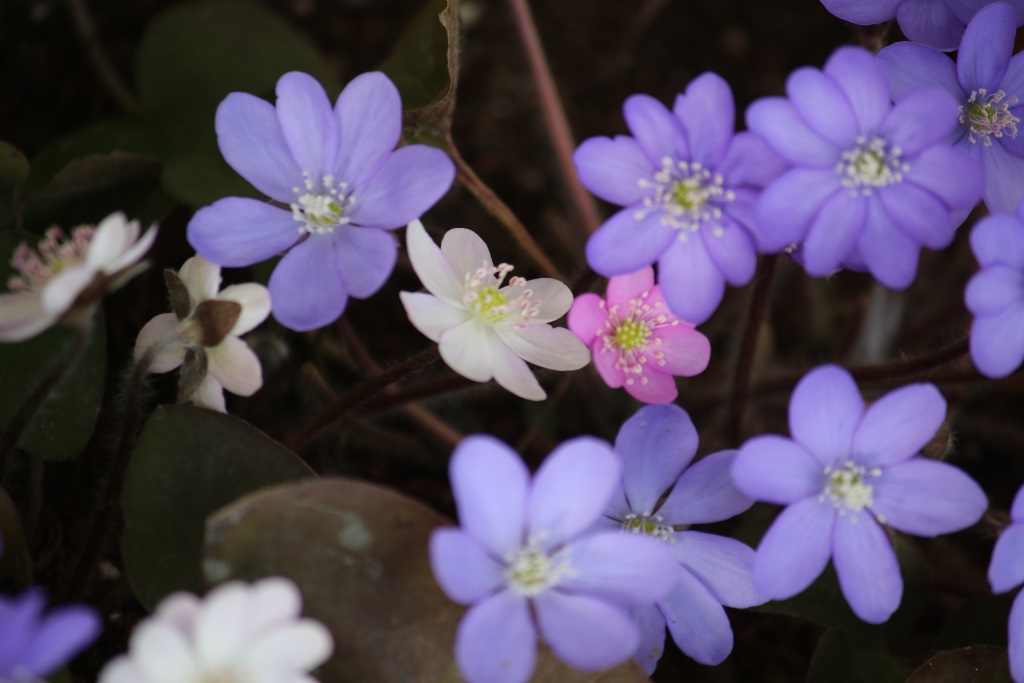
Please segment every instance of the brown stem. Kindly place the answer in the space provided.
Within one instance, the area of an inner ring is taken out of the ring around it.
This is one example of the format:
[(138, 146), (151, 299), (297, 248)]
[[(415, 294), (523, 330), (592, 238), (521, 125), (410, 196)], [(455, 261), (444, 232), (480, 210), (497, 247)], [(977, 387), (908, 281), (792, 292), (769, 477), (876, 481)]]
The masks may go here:
[(768, 305), (770, 292), (778, 258), (776, 254), (764, 256), (762, 263), (760, 276), (755, 284), (736, 368), (726, 423), (726, 432), (735, 440), (740, 439), (743, 418), (750, 393), (753, 368), (758, 343)]
[(602, 221), (595, 202), (580, 182), (576, 172), (573, 157), (575, 142), (540, 40), (527, 0), (509, 0), (536, 89), (543, 117), (573, 209), (588, 235), (596, 231)]
[(447, 150), (456, 166), (458, 179), (477, 199), (488, 211), (504, 225), (512, 237), (527, 255), (546, 276), (564, 281), (565, 277), (539, 246), (519, 219), (505, 203), (490, 189), (461, 156), (449, 132), (446, 135)]
[(413, 401), (445, 394), (475, 386), (482, 386), (477, 382), (458, 375), (454, 375), (440, 379), (412, 386), (398, 389), (392, 394), (379, 396), (368, 401), (355, 411), (360, 415), (371, 415), (402, 406)]
[(107, 89), (122, 108), (128, 113), (137, 115), (143, 113), (143, 108), (141, 104), (124, 83), (107, 58), (97, 37), (93, 23), (83, 0), (67, 0), (75, 27), (86, 49), (86, 55)]
[(389, 368), (343, 396), (312, 419), (286, 442), (287, 447), (296, 452), (313, 436), (330, 424), (392, 383), (423, 368), (440, 358), (438, 347), (433, 344), (431, 347), (400, 364)]

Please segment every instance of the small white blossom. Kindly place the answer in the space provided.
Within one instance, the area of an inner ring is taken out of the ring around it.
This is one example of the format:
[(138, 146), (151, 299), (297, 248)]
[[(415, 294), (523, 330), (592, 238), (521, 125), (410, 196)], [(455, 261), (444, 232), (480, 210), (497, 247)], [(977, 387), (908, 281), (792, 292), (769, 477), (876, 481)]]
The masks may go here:
[(409, 256), (415, 271), (430, 294), (401, 292), (401, 299), (412, 324), (431, 340), (438, 342), (441, 357), (456, 372), (474, 381), (485, 382), (493, 378), (501, 386), (520, 397), (531, 400), (542, 400), (547, 396), (524, 361), (546, 368), (563, 371), (580, 369), (590, 361), (589, 350), (568, 330), (547, 324), (563, 316), (573, 303), (572, 293), (564, 284), (548, 277), (529, 281), (515, 275), (504, 282), (513, 267), (504, 263), (495, 266), (486, 245), (477, 234), (467, 229), (455, 228), (446, 233), (438, 249), (419, 221), (413, 221), (406, 230)]

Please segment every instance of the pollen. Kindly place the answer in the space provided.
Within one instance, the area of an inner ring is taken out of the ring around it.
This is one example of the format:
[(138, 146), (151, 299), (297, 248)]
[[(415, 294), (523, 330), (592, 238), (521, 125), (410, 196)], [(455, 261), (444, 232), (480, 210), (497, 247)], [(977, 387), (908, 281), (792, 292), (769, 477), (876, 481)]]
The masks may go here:
[(870, 196), (874, 189), (901, 182), (910, 169), (910, 165), (902, 160), (902, 150), (898, 146), (892, 145), (883, 138), (876, 137), (869, 140), (863, 136), (859, 136), (855, 147), (842, 153), (835, 169), (841, 180), (841, 184), (850, 190), (852, 196)]
[(679, 238), (684, 241), (689, 233), (696, 232), (704, 222), (711, 225), (713, 236), (721, 236), (722, 205), (735, 199), (734, 192), (724, 188), (724, 176), (713, 173), (698, 162), (677, 161), (666, 156), (662, 161), (662, 168), (650, 179), (644, 178), (637, 181), (640, 187), (652, 191), (643, 201), (643, 205), (633, 215), (639, 221), (656, 211), (661, 211), (661, 221), (664, 225), (679, 230)]
[(505, 577), (508, 587), (518, 594), (527, 597), (534, 597), (557, 585), (563, 576), (572, 575), (573, 571), (566, 550), (549, 554), (533, 539), (526, 545), (509, 558), (505, 573)]
[(985, 147), (992, 146), (992, 138), (1000, 138), (1006, 135), (1014, 139), (1017, 134), (1016, 124), (1021, 121), (1008, 110), (1010, 106), (1017, 104), (1018, 97), (1006, 97), (1006, 93), (1000, 90), (990, 95), (986, 89), (979, 89), (972, 92), (966, 103), (960, 106), (959, 122), (968, 125), (968, 140), (974, 144), (980, 140)]
[(338, 227), (349, 223), (350, 219), (344, 215), (345, 210), (354, 203), (355, 199), (345, 182), (336, 182), (332, 175), (325, 175), (319, 186), (313, 182), (308, 173), (304, 172), (304, 186), (292, 188), (297, 196), (296, 201), (290, 204), (293, 219), (298, 223), (300, 234), (317, 234), (332, 233)]
[(870, 509), (873, 505), (873, 487), (869, 480), (880, 476), (882, 472), (880, 468), (869, 468), (859, 465), (852, 461), (848, 461), (837, 467), (827, 466), (824, 471), (826, 481), (823, 492), (819, 497), (820, 501), (830, 500), (837, 509), (840, 515), (850, 512), (858, 513), (865, 508)]
[(465, 275), (463, 302), (469, 311), (488, 324), (495, 324), (508, 320), (521, 324), (538, 315), (540, 302), (535, 298), (532, 290), (526, 286), (526, 279), (515, 276), (509, 278), (507, 286), (502, 287), (506, 277), (513, 269), (512, 265), (505, 263), (493, 266), (485, 262), (481, 267)]
[(615, 353), (614, 367), (625, 375), (626, 385), (647, 384), (646, 366), (651, 363), (660, 366), (666, 365), (665, 355), (660, 347), (662, 342), (657, 333), (658, 329), (669, 326), (677, 326), (679, 321), (665, 312), (665, 303), (660, 300), (651, 301), (650, 291), (644, 291), (637, 297), (629, 300), (624, 310), (617, 305), (610, 307), (603, 328), (596, 330), (596, 336), (602, 340), (602, 353)]

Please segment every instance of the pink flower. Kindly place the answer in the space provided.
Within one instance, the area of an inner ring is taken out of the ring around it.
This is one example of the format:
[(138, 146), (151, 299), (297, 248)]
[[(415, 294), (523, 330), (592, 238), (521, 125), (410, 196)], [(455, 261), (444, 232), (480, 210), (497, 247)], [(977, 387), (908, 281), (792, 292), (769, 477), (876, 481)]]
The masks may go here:
[(654, 273), (650, 266), (630, 274), (610, 278), (605, 300), (590, 292), (577, 297), (568, 315), (568, 326), (590, 349), (595, 366), (603, 379), (612, 388), (624, 387), (631, 396), (645, 403), (664, 403), (673, 401), (678, 396), (673, 375), (692, 376), (699, 374), (707, 367), (710, 356), (710, 341), (692, 325), (674, 316), (665, 303), (660, 286), (654, 285)]

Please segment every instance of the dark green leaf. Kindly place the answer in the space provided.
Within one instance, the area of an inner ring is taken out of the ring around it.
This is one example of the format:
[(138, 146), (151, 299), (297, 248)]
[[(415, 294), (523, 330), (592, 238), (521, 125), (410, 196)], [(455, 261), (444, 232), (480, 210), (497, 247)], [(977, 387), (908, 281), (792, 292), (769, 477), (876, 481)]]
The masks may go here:
[(906, 683), (1011, 683), (1006, 648), (991, 646), (974, 646), (955, 650), (942, 652), (932, 657), (906, 679)]
[(14, 214), (14, 209), (18, 192), (29, 176), (30, 169), (27, 159), (18, 149), (4, 142), (0, 142), (0, 227), (6, 226), (11, 220)]
[(811, 662), (807, 683), (902, 683), (910, 671), (901, 666), (882, 649), (861, 644), (841, 631), (833, 630), (825, 634), (819, 643)]
[(0, 488), (0, 545), (2, 545), (2, 554), (0, 554), (0, 585), (12, 584), (15, 589), (19, 591), (28, 588), (32, 583), (32, 566), (24, 536), (22, 522), (15, 506), (6, 493)]
[(166, 595), (179, 589), (202, 593), (201, 556), (205, 521), (208, 515), (241, 496), (266, 486), (315, 476), (296, 456), (243, 421), (217, 412), (190, 406), (159, 407), (149, 419), (141, 434), (126, 478), (123, 499), (125, 526), (123, 540), (123, 553), (127, 573), (140, 601), (151, 608)]

